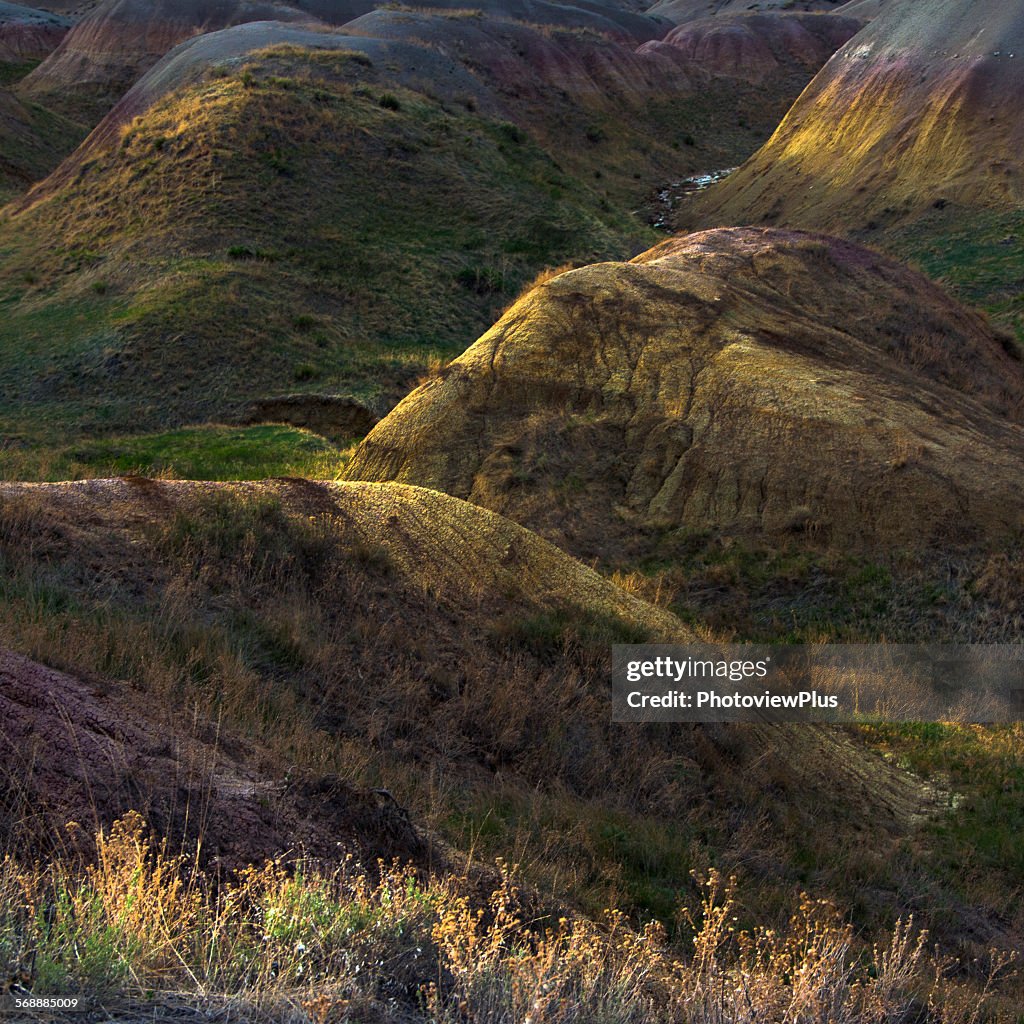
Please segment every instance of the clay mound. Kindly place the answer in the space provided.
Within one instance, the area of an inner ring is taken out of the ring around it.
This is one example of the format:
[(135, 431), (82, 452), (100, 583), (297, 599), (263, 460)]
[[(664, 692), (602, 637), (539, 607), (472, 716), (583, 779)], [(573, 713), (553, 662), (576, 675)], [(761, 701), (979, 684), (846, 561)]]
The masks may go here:
[(663, 40), (646, 43), (640, 52), (656, 52), (676, 59), (685, 64), (695, 64), (716, 77), (736, 77), (752, 82), (760, 82), (784, 68), (813, 73), (825, 63), (831, 55), (861, 29), (863, 23), (859, 19), (835, 16), (827, 18), (811, 14), (746, 14), (722, 15), (686, 23), (672, 30)]
[(821, 235), (731, 228), (667, 241), (630, 263), (599, 264), (561, 275), (527, 294), (465, 354), (410, 395), (370, 433), (349, 467), (350, 479), (394, 480), (437, 488), (513, 517), (582, 556), (653, 554), (664, 529), (800, 535), (879, 550), (969, 541), (980, 536), (1013, 534), (1024, 522), (1016, 487), (1024, 466), (1024, 430), (1006, 417), (1021, 411), (1024, 373), (982, 322), (916, 273), (862, 248)]
[(830, 12), (839, 9), (844, 0), (660, 0), (648, 9), (649, 14), (665, 18), (678, 25), (715, 16), (757, 12), (768, 12), (783, 11), (787, 12), (820, 11)]
[(210, 3), (191, 0), (108, 0), (77, 24), (56, 51), (20, 85), (24, 95), (63, 112), (74, 113), (94, 123), (147, 70), (178, 43), (195, 36), (234, 25), (265, 20), (340, 24), (371, 8), (370, 0), (348, 0), (338, 3), (316, 0), (222, 0)]
[(799, 98), (768, 143), (735, 174), (696, 203), (684, 219), (694, 225), (768, 222), (833, 230), (893, 223), (951, 199), (964, 206), (1014, 208), (1024, 200), (1024, 123), (1018, 115), (1024, 101), (1024, 4), (985, 0), (968, 4), (934, 0), (886, 6), (875, 20), (837, 53)]
[(389, 799), (354, 787), (336, 777), (309, 774), (277, 779), (261, 774), (257, 766), (265, 755), (256, 747), (222, 729), (172, 716), (162, 719), (145, 697), (114, 681), (78, 678), (0, 648), (0, 748), (5, 768), (0, 774), (0, 803), (7, 823), (17, 822), (16, 828), (2, 838), (7, 849), (14, 840), (20, 855), (45, 854), (55, 845), (88, 854), (91, 837), (130, 810), (139, 811), (156, 834), (190, 845), (202, 837), (202, 855), (226, 868), (236, 868), (302, 849), (312, 857), (334, 860), (351, 852), (361, 864), (373, 865), (377, 860), (443, 864), (443, 856)]
[(48, 56), (61, 42), (72, 26), (72, 21), (59, 15), (11, 3), (0, 2), (0, 61), (11, 61), (40, 60)]

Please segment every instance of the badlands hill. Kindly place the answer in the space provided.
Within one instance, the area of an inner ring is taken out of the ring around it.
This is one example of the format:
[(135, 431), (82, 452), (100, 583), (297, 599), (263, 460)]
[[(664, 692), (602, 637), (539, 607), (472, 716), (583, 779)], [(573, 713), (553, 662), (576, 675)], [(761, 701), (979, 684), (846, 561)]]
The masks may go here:
[(263, 20), (321, 22), (311, 7), (326, 7), (336, 11), (341, 23), (366, 9), (355, 0), (354, 4), (306, 4), (265, 0), (216, 0), (212, 3), (195, 0), (107, 0), (79, 22), (53, 55), (27, 78), (21, 87), (22, 94), (49, 107), (74, 116), (91, 126), (116, 102), (138, 78), (174, 46), (187, 38), (241, 23)]
[[(217, 0), (213, 3), (191, 0), (106, 0), (76, 26), (56, 52), (28, 77), (22, 88), (25, 95), (61, 111), (74, 114), (89, 123), (95, 123), (138, 78), (177, 44), (194, 36), (236, 25), (267, 20), (308, 24), (339, 26), (374, 9), (373, 0)], [(486, 6), (489, 14), (539, 23), (604, 31), (636, 44), (663, 33), (667, 23), (597, 1), (573, 7), (536, 0), (518, 0), (514, 3), (492, 3)], [(446, 8), (458, 8), (467, 4), (445, 3)]]
[(685, 66), (698, 66), (717, 76), (741, 78), (756, 83), (769, 83), (772, 78), (786, 72), (800, 77), (814, 73), (845, 43), (861, 29), (863, 22), (856, 18), (773, 12), (720, 15), (685, 23), (675, 28), (661, 40), (645, 43), (640, 53), (657, 53), (676, 60)]
[[(218, 32), (185, 45), (228, 54), (221, 64), (200, 63), (199, 81), (166, 91), (163, 65), (136, 88), (157, 97), (131, 125), (107, 124), (44, 185), (0, 217), (7, 258), (0, 276), (8, 303), (0, 335), (0, 406), (18, 418), (17, 432), (42, 422), (31, 409), (60, 403), (60, 414), (122, 427), (226, 415), (257, 397), (299, 390), (328, 390), (388, 408), (437, 354), (462, 346), (492, 319), (508, 293), (543, 265), (628, 251), (645, 236), (642, 227), (613, 211), (601, 193), (567, 174), (518, 127), (474, 108), (487, 100), (473, 76), (454, 61), (422, 48), (258, 24), (225, 31), (229, 40), (240, 38), (243, 61)], [(463, 98), (462, 104), (401, 86), (387, 68), (393, 62)], [(192, 74), (171, 60), (166, 75)]]
[(73, 24), (71, 20), (56, 14), (12, 3), (0, 2), (0, 66), (6, 62), (39, 61), (46, 57), (58, 46)]
[[(432, 361), (457, 354), (492, 321), (533, 275), (546, 266), (632, 256), (655, 237), (629, 211), (674, 171), (732, 164), (770, 130), (779, 97), (765, 99), (764, 84), (711, 74), (696, 63), (641, 52), (601, 35), (517, 24), (476, 14), (384, 11), (357, 20), (341, 34), (264, 21), (197, 36), (172, 50), (127, 93), (81, 147), (50, 176), (0, 214), (0, 288), (6, 311), (0, 326), (0, 410), (8, 435), (28, 441), (48, 431), (158, 429), (184, 422), (233, 419), (254, 402), (300, 391), (352, 399), (382, 415), (415, 383)], [(810, 73), (779, 69), (791, 97)]]
[(733, 176), (702, 198), (686, 216), (687, 222), (706, 225), (764, 222), (837, 231), (885, 226), (951, 204), (964, 208), (1017, 207), (1024, 198), (1024, 168), (1021, 164), (1022, 128), (1017, 112), (1024, 100), (1024, 78), (1018, 65), (1024, 53), (1024, 4), (995, 0), (961, 3), (949, 0), (890, 5), (830, 60), (795, 104), (767, 144)]
[(393, 480), (437, 488), (513, 517), (580, 555), (655, 555), (665, 531), (713, 531), (768, 538), (794, 537), (880, 551), (1014, 535), (1024, 524), (1016, 487), (1024, 466), (1023, 369), (979, 317), (959, 306), (921, 276), (873, 252), (823, 236), (761, 229), (723, 229), (672, 239), (628, 263), (604, 263), (560, 275), (526, 294), (466, 353), (411, 394), (368, 435), (349, 468), (351, 479)]

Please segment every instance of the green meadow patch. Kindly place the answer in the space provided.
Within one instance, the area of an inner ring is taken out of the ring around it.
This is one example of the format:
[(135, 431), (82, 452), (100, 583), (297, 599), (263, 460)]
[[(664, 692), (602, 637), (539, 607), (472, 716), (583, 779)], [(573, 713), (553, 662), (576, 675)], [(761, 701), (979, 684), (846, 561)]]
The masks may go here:
[(213, 425), (185, 428), (168, 432), (104, 438), (51, 448), (6, 450), (0, 458), (0, 479), (49, 481), (125, 475), (156, 476), (166, 478), (204, 480), (255, 480), (281, 476), (336, 479), (348, 461), (355, 444), (342, 450), (315, 433), (290, 426), (270, 424), (244, 427)]

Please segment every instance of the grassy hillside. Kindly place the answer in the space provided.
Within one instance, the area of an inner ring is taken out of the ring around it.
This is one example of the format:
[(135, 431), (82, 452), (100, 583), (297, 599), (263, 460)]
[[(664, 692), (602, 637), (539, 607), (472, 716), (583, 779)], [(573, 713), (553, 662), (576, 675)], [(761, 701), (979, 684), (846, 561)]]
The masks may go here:
[[(0, 487), (0, 644), (61, 669), (64, 700), (76, 713), (57, 728), (83, 730), (79, 742), (52, 743), (45, 763), (23, 744), (15, 770), (0, 777), (0, 800), (19, 809), (19, 842), (72, 814), (107, 830), (97, 871), (133, 862), (139, 885), (157, 862), (137, 818), (109, 833), (114, 815), (133, 805), (155, 815), (176, 845), (208, 821), (201, 858), (183, 877), (170, 861), (147, 884), (197, 885), (193, 898), (206, 900), (202, 871), (234, 852), (240, 836), (211, 816), (221, 801), (255, 793), (268, 837), (282, 831), (305, 779), (331, 780), (349, 794), (342, 803), (304, 803), (297, 809), (313, 850), (331, 816), (348, 806), (350, 826), (370, 827), (352, 787), (384, 789), (442, 844), (456, 877), (429, 882), (438, 900), (450, 884), (484, 914), (479, 936), (510, 937), (487, 909), (495, 855), (515, 864), (526, 893), (513, 899), (527, 944), (533, 924), (591, 929), (594, 943), (609, 933), (586, 922), (611, 907), (621, 937), (646, 924), (658, 934), (658, 969), (667, 969), (659, 1019), (678, 1020), (672, 1007), (703, 992), (683, 966), (700, 971), (699, 933), (725, 899), (738, 928), (771, 927), (785, 944), (797, 939), (808, 907), (817, 907), (813, 935), (847, 936), (831, 955), (836, 971), (860, 970), (872, 954), (862, 940), (880, 936), (911, 911), (947, 952), (983, 957), (956, 984), (975, 994), (994, 961), (984, 949), (1012, 945), (1022, 922), (1013, 859), (998, 861), (1019, 816), (1019, 792), (1004, 786), (1016, 733), (994, 742), (937, 731), (925, 769), (940, 774), (926, 787), (905, 772), (906, 736), (898, 731), (870, 737), (894, 754), (888, 763), (849, 734), (814, 729), (626, 727), (609, 724), (606, 698), (608, 645), (614, 641), (691, 638), (690, 629), (504, 519), (433, 492), (390, 485), (317, 486), (299, 481), (240, 486), (158, 483), (134, 479), (70, 485)], [(183, 918), (157, 947), (145, 921), (120, 912), (121, 891), (109, 875), (98, 917), (58, 910), (63, 925), (99, 937), (104, 919), (119, 922), (90, 959), (53, 929), (36, 937), (50, 990), (114, 993), (206, 979), (207, 993), (223, 992), (250, 957), (246, 985), (271, 994), (330, 991), (317, 950), (357, 956), (359, 928), (334, 935), (318, 915), (305, 976), (266, 974), (235, 940), (199, 955), (212, 918)], [(76, 810), (74, 791), (51, 780), (89, 752), (98, 735), (120, 768)], [(273, 869), (276, 886), (294, 877), (293, 894), (344, 914), (353, 893), (322, 887), (317, 871)], [(947, 769), (986, 825), (981, 834), (959, 824), (948, 804)], [(132, 751), (166, 759), (166, 737), (175, 737), (182, 774), (132, 769)], [(900, 999), (926, 998), (935, 968), (911, 956)], [(778, 962), (756, 969), (773, 1000), (796, 999)], [(742, 972), (745, 953), (723, 927), (716, 970)], [(622, 996), (631, 1013), (651, 1014), (655, 993), (645, 986)], [(14, 955), (25, 921), (0, 917), (0, 941)], [(243, 941), (249, 920), (211, 904)], [(98, 701), (103, 712), (98, 733), (78, 704)], [(402, 875), (401, 892), (420, 891), (423, 873)], [(716, 869), (738, 875), (735, 890), (714, 881)], [(468, 962), (445, 983), (469, 984)], [(358, 859), (342, 869), (353, 884), (362, 874)], [(82, 900), (103, 875), (85, 875)], [(691, 878), (711, 879), (714, 901)], [(957, 750), (980, 768), (961, 772)], [(40, 895), (62, 875), (34, 881)], [(161, 971), (158, 950), (178, 949)], [(849, 1007), (864, 994), (842, 985)], [(168, 779), (181, 788), (168, 810)], [(387, 978), (390, 968), (381, 963), (367, 977)], [(429, 922), (436, 902), (418, 901)], [(130, 845), (110, 859), (119, 835)], [(956, 871), (968, 857), (979, 873)], [(433, 980), (416, 968), (416, 985)]]
[(363, 54), (285, 50), (265, 54), (159, 104), (80, 168), (73, 181), (20, 212), (11, 207), (0, 226), (0, 411), (6, 435), (40, 441), (57, 434), (150, 429), (228, 415), (259, 395), (308, 390), (346, 394), (379, 409), (388, 407), (429, 365), (456, 353), (541, 266), (626, 253), (644, 232), (562, 171), (519, 128), (443, 107), (426, 96), (379, 84), (380, 73)]
[(23, 67), (0, 63), (0, 205), (25, 192), (31, 184), (46, 176), (81, 142), (86, 133), (82, 127), (35, 104), (23, 102), (6, 87), (9, 82), (20, 75)]

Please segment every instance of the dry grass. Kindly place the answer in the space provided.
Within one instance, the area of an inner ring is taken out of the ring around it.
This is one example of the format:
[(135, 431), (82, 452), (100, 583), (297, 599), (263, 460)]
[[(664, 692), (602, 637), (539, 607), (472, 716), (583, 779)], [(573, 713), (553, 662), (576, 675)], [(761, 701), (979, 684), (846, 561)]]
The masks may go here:
[(365, 1019), (488, 1024), (597, 1022), (627, 1024), (655, 1021), (691, 1024), (759, 1024), (767, 1020), (809, 1024), (894, 1024), (910, 1019), (946, 1024), (997, 1020), (987, 989), (1011, 968), (1011, 958), (994, 955), (981, 994), (948, 979), (954, 965), (932, 956), (912, 920), (897, 921), (885, 941), (865, 947), (827, 902), (805, 898), (785, 930), (738, 928), (734, 885), (713, 871), (702, 881), (689, 949), (672, 948), (659, 924), (636, 930), (618, 913), (609, 912), (601, 924), (576, 919), (529, 920), (513, 873), (502, 865), (499, 883), (490, 895), (474, 893), (464, 879), (423, 879), (397, 865), (381, 867), (373, 881), (350, 861), (330, 872), (302, 862), (289, 869), (274, 861), (217, 881), (186, 857), (170, 857), (134, 812), (97, 837), (98, 860), (83, 871), (63, 863), (27, 868), (9, 858), (0, 865), (0, 952), (20, 987), (41, 994), (73, 993), (106, 1000), (146, 995), (156, 1007), (165, 991), (193, 1001), (229, 998), (253, 1015), (318, 1022)]

